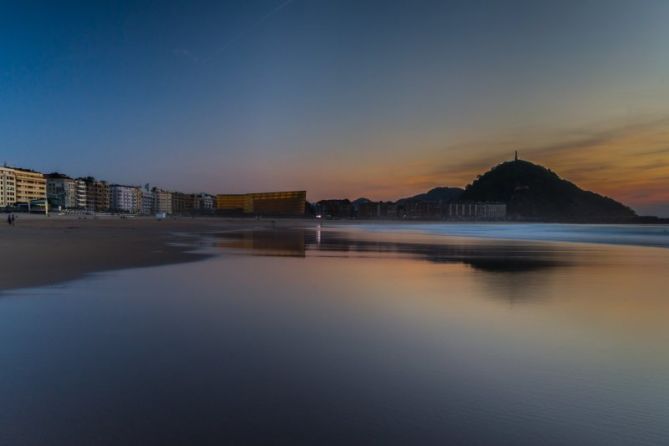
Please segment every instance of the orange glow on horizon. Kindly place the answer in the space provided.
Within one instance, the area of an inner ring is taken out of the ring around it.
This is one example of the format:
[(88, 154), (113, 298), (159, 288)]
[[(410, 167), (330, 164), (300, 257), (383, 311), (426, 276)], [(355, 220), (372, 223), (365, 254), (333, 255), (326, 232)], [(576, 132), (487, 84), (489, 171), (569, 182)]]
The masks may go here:
[(639, 206), (669, 204), (669, 120), (664, 119), (640, 124), (629, 124), (588, 133), (577, 133), (577, 137), (556, 135), (537, 137), (516, 145), (507, 140), (501, 142), (473, 144), (431, 152), (419, 162), (382, 160), (371, 167), (364, 165), (353, 167), (343, 174), (337, 169), (325, 170), (320, 178), (314, 178), (308, 183), (320, 185), (318, 189), (311, 188), (309, 199), (336, 198), (357, 198), (363, 196), (376, 200), (393, 200), (424, 192), (434, 187), (443, 186), (463, 187), (498, 163), (512, 159), (514, 147), (519, 150), (521, 158), (545, 166), (578, 186), (613, 198), (633, 207)]

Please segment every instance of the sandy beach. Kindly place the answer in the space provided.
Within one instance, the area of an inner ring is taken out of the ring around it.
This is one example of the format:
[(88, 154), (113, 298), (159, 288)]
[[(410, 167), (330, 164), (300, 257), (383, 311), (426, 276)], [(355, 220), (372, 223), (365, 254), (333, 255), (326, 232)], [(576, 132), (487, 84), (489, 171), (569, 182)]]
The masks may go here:
[(122, 219), (116, 216), (94, 218), (90, 216), (84, 219), (70, 216), (44, 216), (17, 214), (16, 226), (9, 226), (6, 222), (6, 214), (1, 214), (0, 235), (0, 291), (11, 289), (48, 285), (71, 280), (95, 272), (193, 261), (205, 258), (205, 254), (193, 253), (193, 235), (220, 230), (251, 225), (268, 225), (272, 223), (241, 220), (233, 221), (217, 218), (174, 218), (158, 221), (153, 218), (134, 218)]
[(669, 372), (666, 283), (669, 255), (667, 248), (608, 244), (612, 237), (643, 243), (669, 237), (661, 227), (637, 226), (421, 224), (276, 219), (181, 218), (169, 219), (102, 217), (95, 219), (19, 216), (16, 227), (0, 224), (0, 245), (3, 255), (0, 270), (0, 383), (0, 445), (266, 444), (267, 433), (278, 444), (443, 444), (453, 437), (464, 444), (581, 445), (607, 446), (625, 440), (634, 445), (668, 444), (669, 426), (661, 415), (669, 411)]
[[(294, 228), (314, 225), (313, 220), (297, 219), (260, 219), (205, 217), (172, 217), (159, 221), (152, 217), (88, 216), (17, 214), (16, 226), (9, 226), (6, 221), (8, 214), (0, 214), (0, 293), (4, 290), (51, 285), (75, 279), (95, 272), (196, 261), (208, 257), (208, 254), (194, 253), (199, 236), (219, 232), (239, 229)], [(346, 226), (355, 222), (327, 222), (327, 226)]]

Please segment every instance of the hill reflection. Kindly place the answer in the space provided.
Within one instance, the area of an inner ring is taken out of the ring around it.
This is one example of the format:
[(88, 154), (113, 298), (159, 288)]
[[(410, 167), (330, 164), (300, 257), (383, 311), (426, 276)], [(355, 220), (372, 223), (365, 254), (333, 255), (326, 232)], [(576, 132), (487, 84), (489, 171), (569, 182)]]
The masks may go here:
[(379, 234), (365, 234), (342, 231), (325, 231), (318, 229), (300, 229), (264, 229), (244, 230), (217, 234), (217, 246), (227, 250), (240, 250), (249, 255), (299, 257), (305, 257), (308, 251), (314, 255), (342, 255), (414, 257), (436, 263), (462, 263), (482, 271), (515, 273), (568, 265), (573, 263), (568, 252), (558, 247), (545, 244), (511, 241), (478, 240), (474, 241), (444, 237), (435, 237), (425, 241), (402, 240), (402, 235), (393, 234), (392, 238)]

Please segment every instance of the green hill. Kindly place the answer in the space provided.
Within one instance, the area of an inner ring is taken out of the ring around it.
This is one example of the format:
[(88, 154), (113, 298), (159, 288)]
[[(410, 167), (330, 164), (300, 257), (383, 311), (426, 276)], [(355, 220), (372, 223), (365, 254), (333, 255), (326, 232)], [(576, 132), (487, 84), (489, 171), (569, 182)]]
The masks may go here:
[(633, 219), (637, 216), (632, 209), (610, 198), (588, 191), (583, 190), (544, 167), (522, 160), (503, 162), (479, 177), (465, 189), (459, 200), (466, 201), (503, 202), (507, 204), (507, 215), (512, 219), (542, 221), (566, 221), (599, 222), (625, 221)]

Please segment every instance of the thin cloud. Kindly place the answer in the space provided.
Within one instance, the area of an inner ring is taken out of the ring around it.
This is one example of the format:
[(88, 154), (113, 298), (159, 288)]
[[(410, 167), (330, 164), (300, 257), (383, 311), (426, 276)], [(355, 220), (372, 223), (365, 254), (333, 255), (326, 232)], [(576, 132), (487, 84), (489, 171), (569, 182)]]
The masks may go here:
[(191, 51), (187, 49), (183, 48), (174, 48), (172, 52), (176, 56), (188, 59), (193, 62), (196, 63), (200, 62), (200, 57), (196, 55)]
[(244, 38), (249, 35), (265, 22), (277, 14), (296, 0), (286, 0), (259, 18), (245, 29), (244, 29), (227, 41), (221, 47), (216, 53), (216, 55), (223, 53), (235, 44)]
[(584, 188), (615, 198), (635, 207), (641, 207), (651, 203), (669, 203), (669, 116), (639, 119), (635, 122), (612, 123), (578, 129), (569, 129), (550, 134), (536, 135), (521, 135), (516, 138), (505, 138), (500, 140), (449, 146), (439, 151), (449, 157), (446, 161), (438, 152), (420, 165), (412, 166), (406, 175), (402, 182), (407, 191), (412, 191), (421, 184), (425, 189), (436, 186), (463, 186), (471, 182), (475, 176), (504, 161), (512, 159), (514, 150), (519, 150), (520, 157), (546, 166), (561, 176)]

